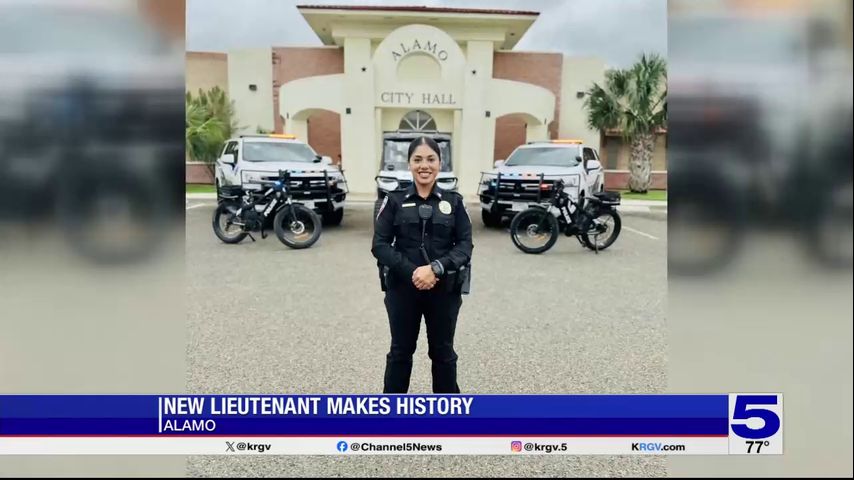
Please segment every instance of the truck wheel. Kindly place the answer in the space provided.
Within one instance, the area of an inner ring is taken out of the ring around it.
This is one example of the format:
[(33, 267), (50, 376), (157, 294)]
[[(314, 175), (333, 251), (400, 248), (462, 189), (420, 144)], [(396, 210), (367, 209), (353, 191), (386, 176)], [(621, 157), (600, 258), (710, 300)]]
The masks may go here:
[(56, 199), (56, 213), (58, 222), (72, 249), (83, 257), (95, 263), (105, 265), (126, 265), (145, 261), (153, 255), (164, 242), (164, 230), (168, 225), (168, 204), (162, 185), (146, 178), (141, 178), (133, 172), (120, 168), (111, 170), (108, 176), (106, 170), (94, 169), (67, 175), (57, 190)]
[(495, 228), (500, 227), (501, 223), (501, 216), (492, 214), (490, 211), (482, 209), (482, 220), (484, 224), (487, 228)]
[(336, 226), (340, 225), (343, 219), (344, 209), (340, 207), (340, 209), (329, 212), (324, 213), (322, 217), (324, 225), (332, 226)]

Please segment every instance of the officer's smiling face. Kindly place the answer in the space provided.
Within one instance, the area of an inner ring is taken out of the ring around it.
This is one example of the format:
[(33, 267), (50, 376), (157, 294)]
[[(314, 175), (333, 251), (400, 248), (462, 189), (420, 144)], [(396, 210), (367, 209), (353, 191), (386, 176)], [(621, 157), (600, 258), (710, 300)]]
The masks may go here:
[(422, 144), (417, 146), (409, 160), (409, 167), (415, 182), (420, 185), (427, 186), (431, 186), (435, 181), (440, 169), (440, 160), (438, 154), (425, 144)]

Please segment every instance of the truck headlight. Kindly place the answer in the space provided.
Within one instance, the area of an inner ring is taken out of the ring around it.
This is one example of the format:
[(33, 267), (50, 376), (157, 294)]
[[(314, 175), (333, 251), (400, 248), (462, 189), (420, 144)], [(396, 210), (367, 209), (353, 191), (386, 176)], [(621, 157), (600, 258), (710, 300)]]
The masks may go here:
[(334, 187), (341, 183), (346, 183), (346, 182), (342, 174), (337, 172), (327, 174), (328, 184), (330, 187)]
[(387, 177), (377, 177), (376, 181), (379, 188), (383, 190), (390, 191), (396, 190), (399, 186), (399, 182), (396, 179)]
[(566, 187), (578, 187), (580, 179), (579, 180), (579, 175), (568, 175), (560, 178), (563, 180)]
[(497, 177), (491, 176), (483, 176), (481, 180), (481, 185), (485, 187), (493, 187), (497, 181)]
[(241, 184), (257, 184), (263, 180), (264, 174), (263, 172), (251, 171), (241, 171)]

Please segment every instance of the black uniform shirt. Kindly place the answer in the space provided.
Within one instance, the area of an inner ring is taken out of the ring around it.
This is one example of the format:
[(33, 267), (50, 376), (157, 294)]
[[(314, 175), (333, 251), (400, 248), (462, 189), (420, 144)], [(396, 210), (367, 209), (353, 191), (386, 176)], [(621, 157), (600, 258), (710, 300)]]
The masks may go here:
[(473, 249), (471, 221), (465, 209), (462, 195), (456, 192), (444, 191), (435, 185), (426, 200), (419, 196), (414, 183), (410, 187), (390, 192), (385, 198), (376, 218), (372, 247), (372, 252), (381, 265), (388, 266), (399, 280), (409, 281), (415, 269), (426, 264), (420, 249), (422, 238), (422, 222), (419, 216), (419, 205), (429, 204), (433, 211), (432, 218), (426, 223), (424, 244), (430, 260), (438, 260), (444, 268), (445, 272), (455, 271), (469, 263)]

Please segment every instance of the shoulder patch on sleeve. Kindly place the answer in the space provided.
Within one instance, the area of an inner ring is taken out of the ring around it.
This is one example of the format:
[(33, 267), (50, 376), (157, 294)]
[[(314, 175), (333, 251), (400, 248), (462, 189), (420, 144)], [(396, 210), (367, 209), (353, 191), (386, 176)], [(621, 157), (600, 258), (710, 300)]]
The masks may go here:
[(460, 207), (464, 209), (465, 207), (465, 200), (462, 194), (460, 194), (457, 192), (455, 192), (455, 195), (457, 203)]
[(379, 216), (380, 216), (387, 205), (389, 198), (387, 194), (384, 198), (382, 203), (379, 209), (376, 217), (375, 220), (378, 220)]
[(469, 220), (470, 221), (470, 217), (468, 213), (463, 195), (458, 192), (453, 192), (454, 196), (455, 211), (460, 211), (464, 212)]

